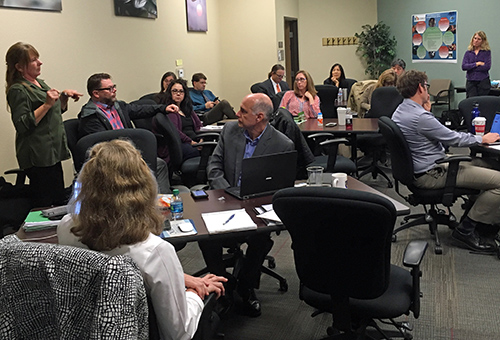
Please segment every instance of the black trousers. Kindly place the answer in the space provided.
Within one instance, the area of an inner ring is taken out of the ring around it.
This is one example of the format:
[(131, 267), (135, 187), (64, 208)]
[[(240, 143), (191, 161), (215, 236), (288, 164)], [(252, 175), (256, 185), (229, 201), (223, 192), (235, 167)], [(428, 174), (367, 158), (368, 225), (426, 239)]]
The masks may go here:
[(30, 181), (30, 197), (32, 201), (33, 207), (49, 207), (53, 205), (62, 205), (67, 203), (67, 197), (65, 197), (63, 172), (61, 162), (59, 162), (52, 166), (46, 167), (32, 167), (24, 170)]
[(489, 77), (479, 81), (471, 81), (467, 80), (466, 85), (466, 96), (467, 98), (475, 96), (483, 96), (488, 95), (490, 90), (491, 86), (490, 78)]
[(258, 288), (260, 283), (261, 268), (266, 256), (272, 248), (274, 242), (272, 240), (269, 233), (258, 233), (244, 238), (225, 240), (211, 240), (199, 241), (199, 246), (206, 264), (210, 272), (216, 275), (227, 277), (229, 281), (234, 279), (226, 270), (223, 260), (223, 246), (225, 245), (245, 242), (248, 245), (241, 269), (237, 278), (239, 286), (244, 289)]

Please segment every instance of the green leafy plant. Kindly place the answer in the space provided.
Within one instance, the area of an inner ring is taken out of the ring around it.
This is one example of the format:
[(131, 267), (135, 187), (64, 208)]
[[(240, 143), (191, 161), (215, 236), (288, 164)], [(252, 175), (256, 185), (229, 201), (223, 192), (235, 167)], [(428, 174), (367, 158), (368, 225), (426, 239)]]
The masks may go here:
[(373, 79), (377, 79), (383, 71), (389, 68), (396, 54), (396, 48), (397, 42), (394, 36), (391, 37), (390, 31), (390, 27), (382, 22), (377, 23), (373, 26), (367, 24), (362, 26), (363, 31), (360, 33), (355, 33), (355, 37), (358, 38), (359, 45), (356, 52), (360, 53), (360, 57), (364, 60), (366, 67), (365, 73), (369, 75)]

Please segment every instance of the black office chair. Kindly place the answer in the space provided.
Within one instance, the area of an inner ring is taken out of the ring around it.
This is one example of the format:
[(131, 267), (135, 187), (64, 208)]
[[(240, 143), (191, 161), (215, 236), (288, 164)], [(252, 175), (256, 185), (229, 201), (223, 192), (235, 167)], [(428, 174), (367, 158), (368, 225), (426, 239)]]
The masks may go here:
[[(439, 189), (425, 189), (419, 188), (414, 185), (414, 172), (412, 156), (406, 140), (398, 126), (388, 117), (381, 117), (379, 120), (379, 127), (388, 145), (391, 155), (392, 174), (395, 180), (395, 188), (397, 193), (413, 206), (423, 205), (426, 213), (405, 216), (401, 226), (394, 231), (394, 242), (396, 239), (396, 234), (400, 231), (415, 226), (424, 224), (428, 225), (431, 233), (435, 238), (435, 246), (434, 250), (436, 254), (441, 254), (442, 250), (437, 229), (438, 224), (444, 224), (452, 228), (456, 227), (457, 221), (450, 208), (457, 199), (462, 196), (479, 194), (479, 190), (460, 188), (456, 188), (456, 178), (460, 161), (470, 161), (472, 157), (459, 155), (447, 157), (437, 162), (438, 164), (445, 163), (449, 163), (445, 188)], [(399, 188), (399, 183), (404, 185), (412, 192), (407, 196), (401, 194)], [(447, 210), (447, 215), (442, 209), (438, 209), (437, 204), (445, 206)]]
[(15, 175), (16, 179), (14, 184), (7, 181), (4, 177), (0, 177), (0, 239), (4, 237), (5, 230), (17, 231), (23, 223), (32, 207), (33, 209), (29, 191), (29, 185), (25, 185), (26, 175), (22, 169), (12, 169), (4, 172), (5, 175)]
[(74, 166), (77, 172), (79, 172), (87, 158), (87, 150), (97, 143), (117, 139), (128, 139), (132, 141), (137, 149), (141, 151), (141, 155), (152, 171), (156, 172), (157, 165), (156, 146), (156, 137), (149, 131), (141, 129), (119, 129), (99, 132), (88, 135), (82, 138), (77, 142), (73, 156)]
[(284, 108), (280, 108), (274, 112), (270, 124), (276, 129), (287, 136), (293, 142), (298, 155), (297, 160), (297, 170), (296, 179), (303, 179), (307, 178), (307, 174), (306, 167), (316, 160), (305, 138), (300, 129), (295, 122), (290, 112)]
[(329, 173), (340, 172), (351, 174), (355, 174), (356, 170), (356, 165), (352, 160), (344, 156), (338, 154), (339, 145), (342, 144), (348, 145), (350, 142), (345, 138), (336, 138), (332, 133), (326, 132), (311, 134), (307, 136), (315, 142), (315, 154), (318, 154), (310, 165), (311, 166), (319, 166), (323, 167), (324, 171)]
[[(396, 216), (395, 207), (390, 201), (376, 194), (348, 189), (318, 187), (284, 188), (273, 196), (274, 209), (286, 227), (291, 237), (296, 270), (300, 281), (300, 298), (317, 309), (313, 316), (323, 312), (333, 313), (333, 327), (328, 330), (331, 339), (365, 339), (366, 327), (374, 326), (383, 335), (390, 333), (378, 327), (373, 319), (389, 319), (391, 324), (396, 326), (398, 335), (411, 340), (411, 335), (406, 332), (411, 328), (403, 323), (397, 323), (393, 319), (412, 312), (415, 318), (419, 318), (420, 308), (420, 265), (427, 247), (427, 241), (413, 241), (408, 245), (404, 255), (403, 264), (412, 269), (409, 271), (391, 264), (391, 239)], [(303, 213), (306, 206), (308, 213)]]
[(207, 179), (206, 168), (208, 164), (208, 160), (216, 146), (219, 134), (214, 132), (197, 134), (198, 138), (203, 138), (203, 142), (193, 145), (193, 147), (201, 147), (200, 156), (191, 158), (183, 161), (180, 136), (177, 130), (171, 121), (163, 114), (158, 114), (153, 118), (158, 131), (163, 137), (163, 141), (168, 148), (170, 159), (168, 166), (170, 172), (179, 172), (182, 184), (188, 187), (207, 184)]
[(286, 91), (282, 91), (278, 93), (273, 95), (269, 95), (266, 90), (262, 87), (262, 84), (263, 83), (259, 82), (254, 84), (250, 87), (251, 92), (254, 93), (262, 93), (267, 94), (270, 98), (273, 104), (273, 108), (275, 112), (279, 109), (279, 105)]
[(320, 108), (324, 118), (337, 118), (337, 113), (335, 103), (336, 101), (339, 88), (333, 85), (315, 85), (315, 88), (320, 99)]
[[(388, 182), (389, 189), (393, 186), (392, 182), (382, 169), (379, 164), (385, 156), (387, 147), (385, 139), (379, 132), (375, 134), (362, 134), (357, 137), (357, 147), (366, 155), (371, 155), (371, 161), (369, 165), (360, 169), (361, 172), (358, 178), (360, 178), (367, 174), (371, 173), (373, 179), (375, 179), (378, 174), (382, 175)], [(365, 118), (378, 118), (384, 116), (392, 117), (392, 115), (399, 105), (404, 99), (395, 87), (381, 87), (374, 90), (372, 94), (370, 110), (366, 113)]]
[(439, 106), (446, 105), (449, 112), (451, 108), (451, 98), (453, 90), (451, 88), (451, 79), (430, 79), (430, 86), (428, 92), (431, 97), (431, 104), (432, 108)]
[(346, 78), (346, 80), (348, 84), (347, 89), (348, 89), (347, 98), (349, 97), (352, 86), (358, 81), (356, 79), (348, 78)]

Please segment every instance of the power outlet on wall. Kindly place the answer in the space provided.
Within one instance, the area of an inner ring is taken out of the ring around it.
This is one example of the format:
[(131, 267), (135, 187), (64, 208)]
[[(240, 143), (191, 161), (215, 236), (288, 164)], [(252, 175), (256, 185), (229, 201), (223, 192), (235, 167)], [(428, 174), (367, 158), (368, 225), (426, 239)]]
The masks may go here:
[(183, 78), (184, 76), (184, 70), (182, 69), (177, 69), (178, 75), (179, 78)]

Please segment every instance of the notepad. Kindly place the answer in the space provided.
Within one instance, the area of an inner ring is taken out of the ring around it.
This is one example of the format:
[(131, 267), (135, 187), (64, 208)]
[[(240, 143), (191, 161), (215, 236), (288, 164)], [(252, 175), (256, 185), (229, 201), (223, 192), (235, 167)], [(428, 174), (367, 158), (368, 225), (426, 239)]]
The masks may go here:
[(51, 220), (43, 215), (41, 211), (31, 211), (25, 219), (25, 223), (23, 224), (23, 228), (25, 232), (29, 232), (47, 229), (57, 227), (60, 221), (61, 220)]
[[(257, 229), (257, 225), (253, 221), (249, 215), (244, 208), (240, 209), (208, 213), (202, 213), (202, 217), (205, 223), (207, 229), (210, 234), (215, 234), (238, 231), (252, 230)], [(229, 218), (233, 215), (234, 213), (234, 218)]]

